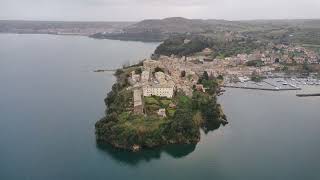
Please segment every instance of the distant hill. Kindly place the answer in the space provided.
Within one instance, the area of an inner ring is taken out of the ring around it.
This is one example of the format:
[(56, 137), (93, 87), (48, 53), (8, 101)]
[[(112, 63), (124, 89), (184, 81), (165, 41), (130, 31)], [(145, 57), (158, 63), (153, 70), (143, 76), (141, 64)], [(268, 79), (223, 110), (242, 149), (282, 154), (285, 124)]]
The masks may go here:
[(172, 17), (172, 18), (144, 20), (140, 22), (130, 25), (124, 28), (121, 32), (115, 33), (98, 33), (92, 37), (99, 38), (117, 39), (128, 40), (153, 41), (163, 41), (171, 35), (180, 34), (204, 34), (210, 32), (234, 31), (234, 30), (238, 31), (243, 30), (249, 25), (247, 23), (227, 21), (225, 20), (209, 20), (193, 19), (189, 19), (178, 17)]
[(181, 35), (186, 35), (187, 37), (198, 36), (203, 36), (219, 42), (230, 42), (235, 40), (252, 39), (261, 41), (265, 41), (277, 43), (298, 43), (316, 45), (320, 45), (320, 19), (279, 20), (261, 20), (239, 21), (233, 21), (209, 19), (204, 20), (200, 19), (188, 19), (180, 17), (172, 17), (163, 19), (151, 19), (138, 22), (71, 22), (49, 21), (0, 21), (0, 33), (13, 33), (56, 34), (68, 34), (83, 35), (101, 39), (108, 39), (125, 40), (162, 42), (172, 36)]
[(209, 20), (193, 19), (189, 19), (178, 17), (171, 17), (173, 18), (168, 18), (160, 20), (145, 20), (132, 25), (124, 29), (125, 32), (130, 33), (134, 33), (148, 31), (158, 31), (164, 33), (201, 33), (205, 32), (209, 30), (218, 30), (225, 29), (223, 30), (233, 29), (237, 29), (246, 28), (243, 26), (239, 25), (239, 23), (223, 20)]

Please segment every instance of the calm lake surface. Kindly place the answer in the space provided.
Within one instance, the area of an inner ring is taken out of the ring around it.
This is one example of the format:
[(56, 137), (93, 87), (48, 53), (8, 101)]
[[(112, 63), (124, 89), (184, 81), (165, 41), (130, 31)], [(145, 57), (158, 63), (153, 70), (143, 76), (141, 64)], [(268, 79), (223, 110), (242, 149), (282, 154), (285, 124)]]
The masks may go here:
[[(195, 146), (169, 146), (164, 148), (144, 151), (139, 153), (131, 153), (114, 149), (108, 146), (98, 146), (95, 141), (94, 128), (95, 122), (104, 115), (105, 106), (103, 100), (115, 80), (111, 73), (92, 73), (94, 69), (117, 68), (126, 63), (132, 63), (150, 55), (158, 44), (151, 43), (129, 42), (105, 40), (96, 40), (84, 37), (71, 36), (0, 34), (0, 180), (69, 180), (74, 179), (83, 180), (128, 179), (132, 180), (199, 179), (219, 179), (264, 180), (276, 179), (283, 180), (320, 179), (320, 98), (296, 98), (296, 91), (286, 92), (272, 92), (230, 89), (219, 99), (229, 120), (230, 124), (215, 131), (202, 135), (201, 142)], [(319, 88), (307, 88), (319, 92)]]

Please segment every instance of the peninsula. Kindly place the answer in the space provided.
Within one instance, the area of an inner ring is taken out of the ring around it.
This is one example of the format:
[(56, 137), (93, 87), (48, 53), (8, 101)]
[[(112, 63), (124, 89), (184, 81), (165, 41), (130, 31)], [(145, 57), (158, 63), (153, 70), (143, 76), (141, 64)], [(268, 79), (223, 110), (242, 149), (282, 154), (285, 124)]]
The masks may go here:
[(217, 128), (222, 124), (224, 125), (228, 123), (220, 105), (216, 102), (220, 91), (220, 86), (223, 81), (222, 77), (209, 76), (205, 70), (199, 75), (190, 69), (188, 63), (184, 58), (161, 56), (157, 61), (149, 59), (145, 60), (138, 64), (129, 67), (125, 67), (116, 71), (115, 75), (117, 79), (105, 101), (107, 107), (106, 116), (96, 123), (96, 135), (97, 141), (112, 144), (114, 147), (137, 151), (145, 147), (149, 148), (169, 144), (196, 144), (200, 139), (200, 128), (207, 132)]

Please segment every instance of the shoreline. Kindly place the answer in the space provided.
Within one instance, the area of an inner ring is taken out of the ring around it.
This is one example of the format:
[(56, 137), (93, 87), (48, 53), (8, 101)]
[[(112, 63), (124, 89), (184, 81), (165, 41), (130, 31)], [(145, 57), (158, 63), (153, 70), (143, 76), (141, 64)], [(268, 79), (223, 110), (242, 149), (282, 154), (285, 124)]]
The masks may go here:
[(0, 34), (4, 34), (21, 35), (47, 35), (64, 36), (71, 36), (86, 37), (91, 39), (100, 40), (111, 40), (115, 41), (132, 42), (150, 43), (158, 44), (164, 41), (154, 41), (144, 40), (146, 41), (140, 40), (129, 39), (113, 38), (98, 38), (92, 37), (92, 34), (86, 34), (68, 33), (35, 33), (27, 33), (9, 32), (0, 32)]

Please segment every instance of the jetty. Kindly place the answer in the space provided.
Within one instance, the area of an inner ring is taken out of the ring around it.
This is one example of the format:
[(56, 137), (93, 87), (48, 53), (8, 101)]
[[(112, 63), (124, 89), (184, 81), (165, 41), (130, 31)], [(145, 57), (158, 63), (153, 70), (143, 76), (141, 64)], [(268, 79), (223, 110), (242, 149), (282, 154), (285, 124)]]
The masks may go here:
[(94, 72), (114, 72), (117, 70), (115, 69), (99, 69), (97, 70), (92, 71)]
[(320, 93), (314, 93), (312, 94), (296, 94), (296, 96), (301, 97), (309, 97), (320, 96)]

